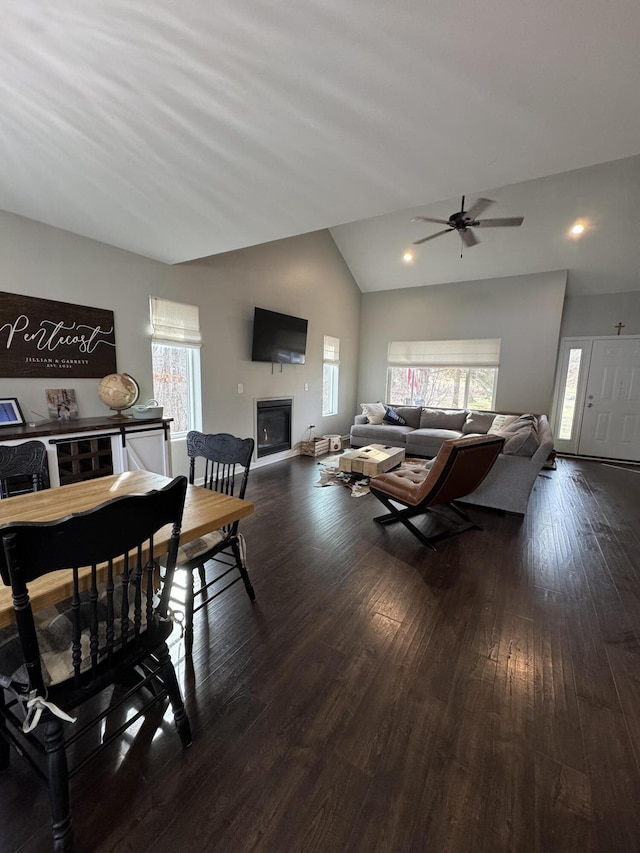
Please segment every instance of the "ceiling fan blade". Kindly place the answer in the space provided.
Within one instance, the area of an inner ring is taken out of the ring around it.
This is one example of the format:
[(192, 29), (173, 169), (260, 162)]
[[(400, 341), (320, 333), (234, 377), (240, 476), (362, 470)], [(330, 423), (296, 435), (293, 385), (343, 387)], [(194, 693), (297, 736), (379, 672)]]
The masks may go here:
[(409, 221), (414, 222), (424, 222), (440, 224), (448, 224), (448, 220), (439, 219), (428, 217), (420, 216), (416, 216)]
[(470, 248), (476, 245), (480, 242), (478, 238), (473, 233), (469, 227), (465, 229), (460, 231), (460, 236), (464, 244), (469, 248)]
[(478, 198), (474, 203), (470, 209), (466, 213), (466, 217), (473, 220), (491, 205), (495, 203), (494, 201), (486, 198)]
[(523, 224), (524, 217), (513, 217), (511, 218), (496, 218), (483, 220), (474, 222), (474, 227), (504, 227), (519, 226)]
[(421, 244), (425, 242), (433, 239), (456, 229), (448, 228), (443, 230), (419, 240), (413, 241), (413, 244), (416, 245)]

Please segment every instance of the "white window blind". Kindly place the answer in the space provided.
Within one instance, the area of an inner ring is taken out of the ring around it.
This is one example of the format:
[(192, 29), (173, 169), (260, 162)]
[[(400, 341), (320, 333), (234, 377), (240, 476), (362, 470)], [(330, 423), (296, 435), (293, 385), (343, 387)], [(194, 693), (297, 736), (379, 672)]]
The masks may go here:
[(390, 342), (388, 346), (388, 365), (393, 366), (410, 366), (483, 367), (499, 367), (501, 339), (467, 339), (464, 340), (416, 341)]
[(181, 303), (151, 296), (150, 302), (152, 333), (153, 340), (160, 343), (172, 343), (187, 346), (201, 346), (201, 341), (198, 306)]
[(340, 339), (332, 336), (325, 335), (324, 339), (323, 360), (329, 362), (338, 363), (339, 361)]

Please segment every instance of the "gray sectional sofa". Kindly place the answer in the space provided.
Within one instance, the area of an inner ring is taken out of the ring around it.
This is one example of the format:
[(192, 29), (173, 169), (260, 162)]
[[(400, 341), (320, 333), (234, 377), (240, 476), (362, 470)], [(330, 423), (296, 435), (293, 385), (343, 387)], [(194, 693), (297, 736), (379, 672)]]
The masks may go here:
[(378, 411), (372, 408), (368, 415), (357, 415), (350, 431), (350, 447), (360, 447), (372, 444), (381, 444), (404, 448), (408, 457), (434, 458), (444, 440), (460, 437), (495, 432), (505, 437), (505, 445), (493, 468), (478, 488), (461, 501), (524, 515), (538, 474), (553, 453), (553, 435), (546, 415), (501, 413), (466, 410), (448, 410), (417, 406), (387, 407), (389, 417), (393, 418), (395, 413), (403, 423), (378, 422)]

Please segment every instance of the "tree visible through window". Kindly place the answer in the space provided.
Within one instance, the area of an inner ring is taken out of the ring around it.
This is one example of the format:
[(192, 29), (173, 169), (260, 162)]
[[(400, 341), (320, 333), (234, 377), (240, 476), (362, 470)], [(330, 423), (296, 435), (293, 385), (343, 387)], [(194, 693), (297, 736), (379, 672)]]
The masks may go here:
[(158, 403), (164, 407), (164, 416), (173, 418), (172, 436), (181, 435), (192, 429), (201, 429), (200, 353), (199, 349), (200, 339), (198, 307), (151, 297), (151, 318), (153, 330), (152, 352), (153, 394)]
[(491, 409), (494, 403), (497, 368), (469, 368), (457, 367), (453, 368), (429, 367), (390, 367), (388, 373), (388, 383), (387, 398), (389, 403), (397, 405), (420, 405), (441, 408), (458, 408)]
[(457, 408), (490, 409), (494, 406), (501, 343), (499, 339), (479, 339), (475, 340), (457, 340), (390, 342), (388, 350), (387, 399), (392, 405), (420, 405), (441, 408)]

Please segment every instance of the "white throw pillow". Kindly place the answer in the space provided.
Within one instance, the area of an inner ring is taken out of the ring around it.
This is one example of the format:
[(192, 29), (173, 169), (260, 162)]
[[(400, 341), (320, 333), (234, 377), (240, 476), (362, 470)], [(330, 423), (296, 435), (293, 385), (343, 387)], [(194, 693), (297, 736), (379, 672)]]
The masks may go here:
[(488, 431), (488, 434), (498, 434), (507, 426), (519, 419), (517, 415), (496, 415)]
[(361, 404), (361, 408), (364, 415), (367, 417), (370, 424), (379, 425), (383, 423), (383, 419), (386, 412), (384, 404), (379, 402), (375, 403), (367, 403)]

